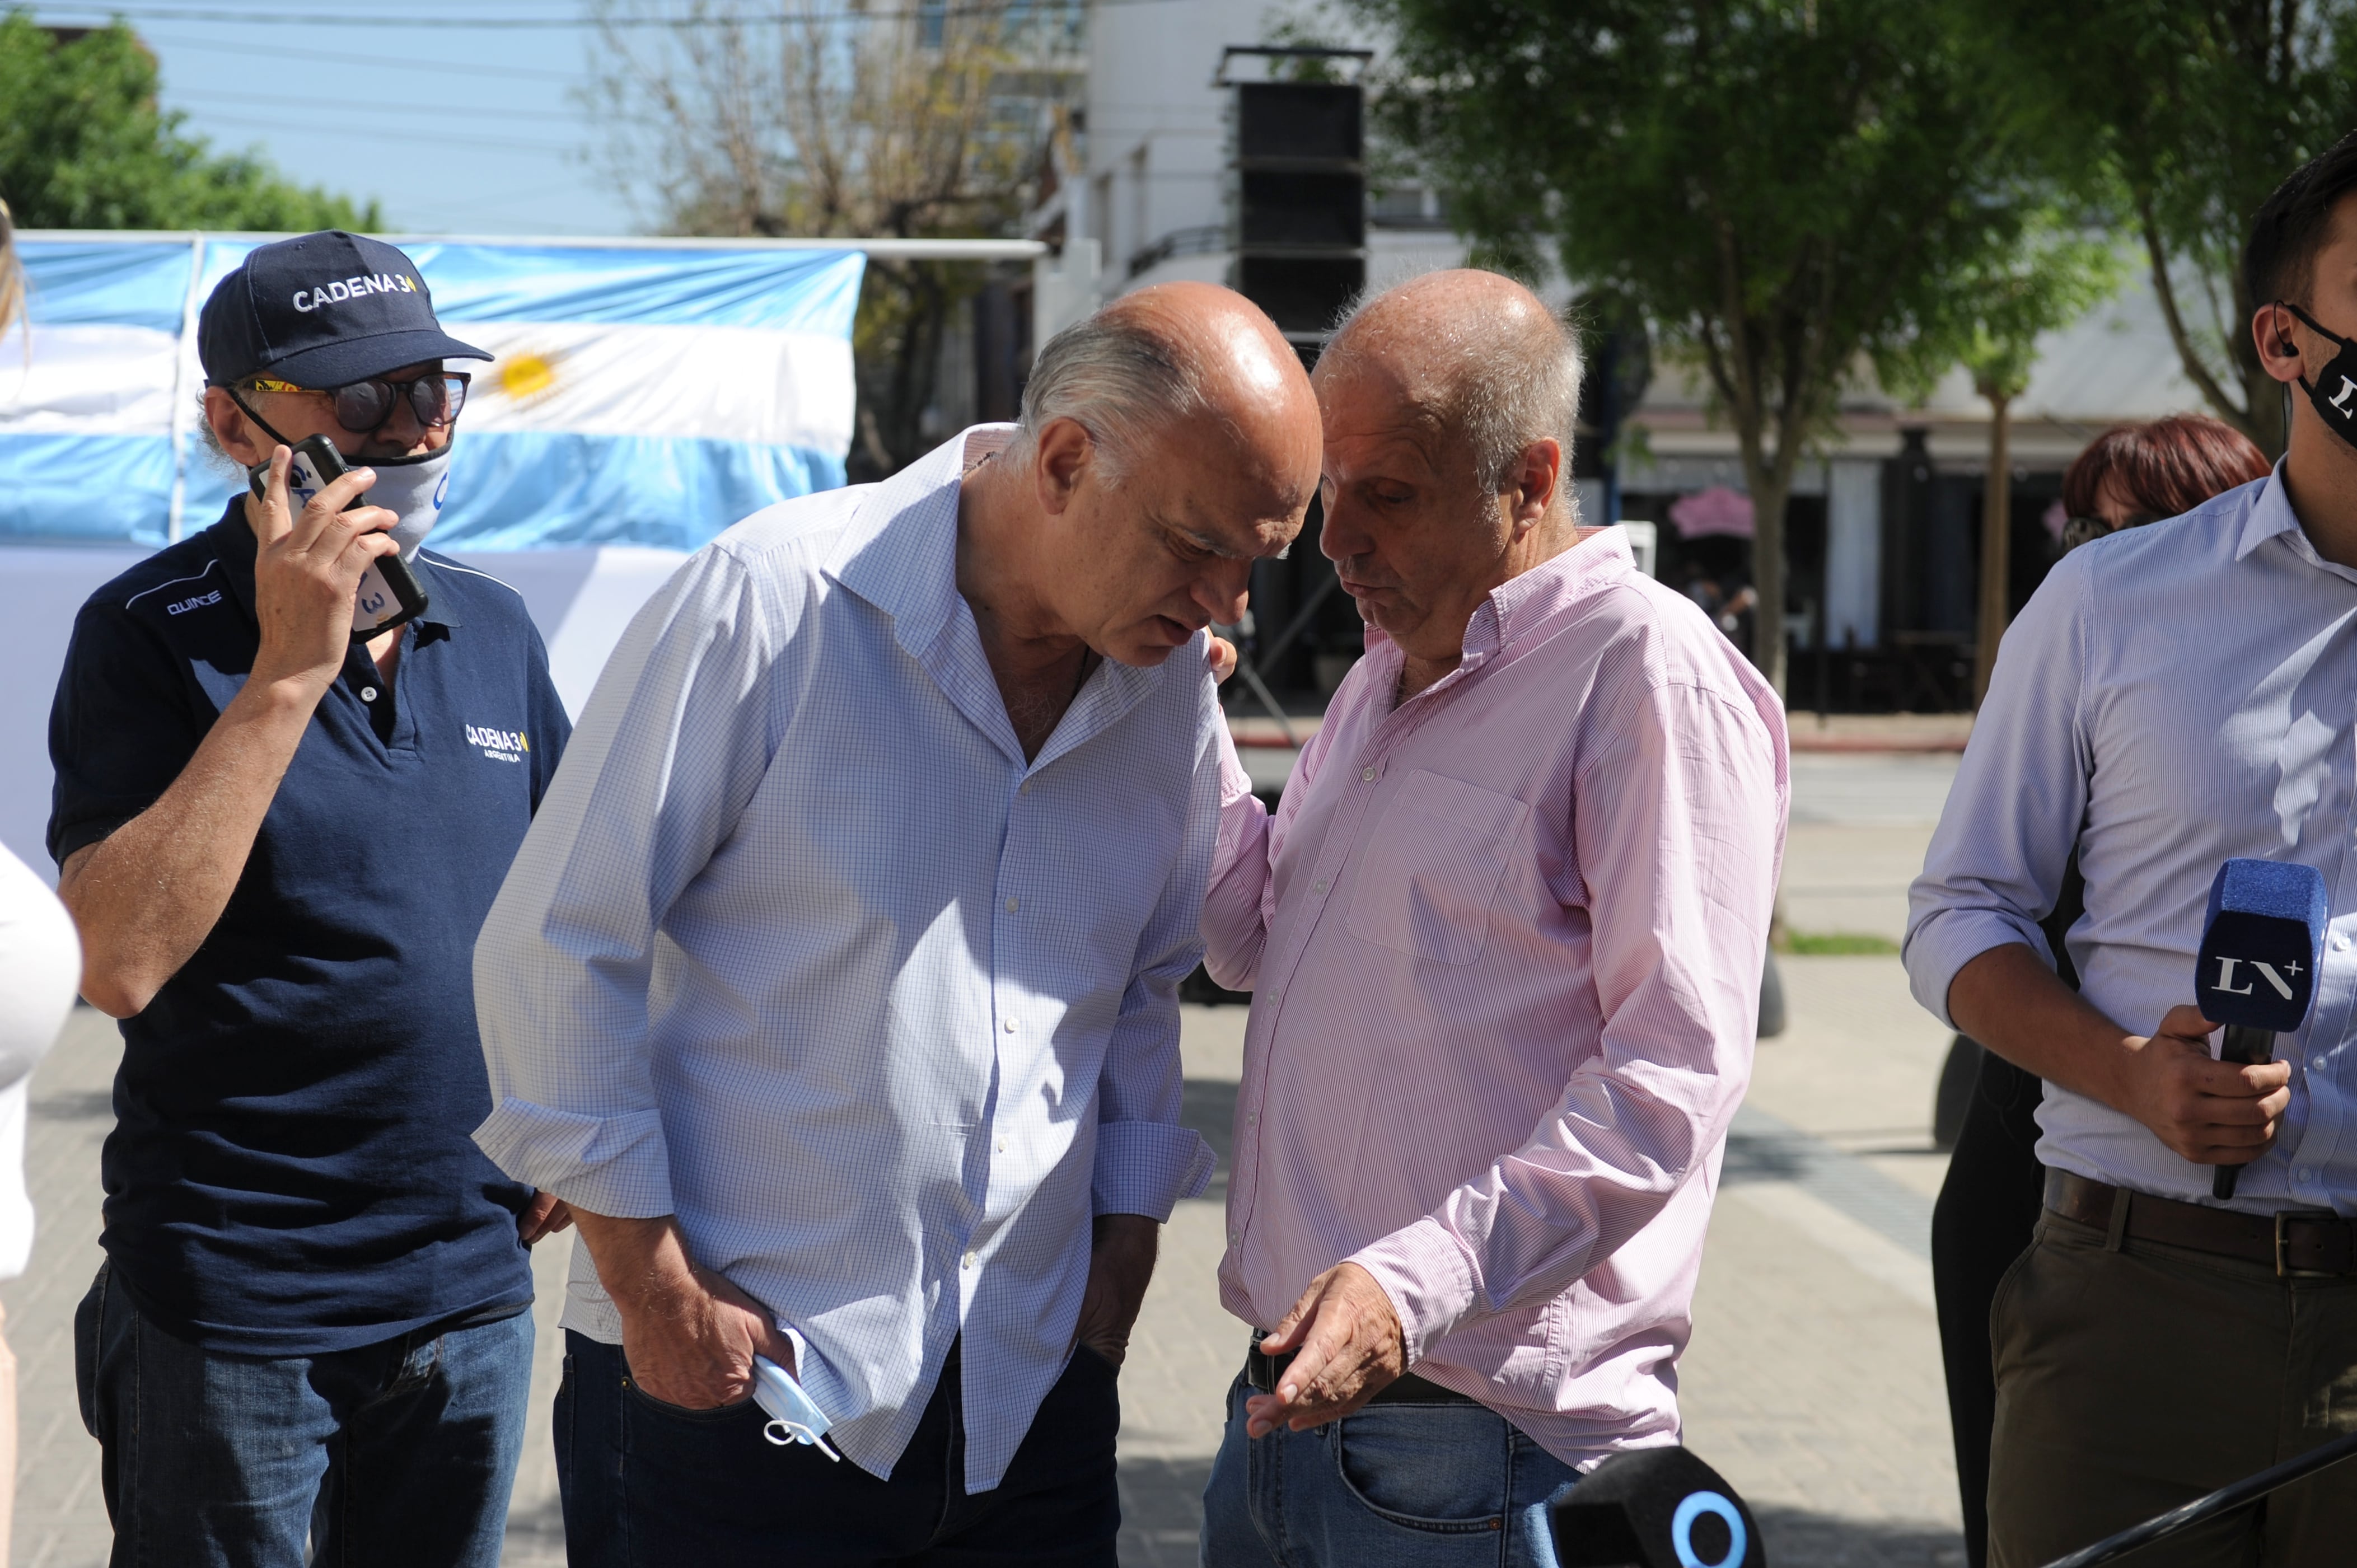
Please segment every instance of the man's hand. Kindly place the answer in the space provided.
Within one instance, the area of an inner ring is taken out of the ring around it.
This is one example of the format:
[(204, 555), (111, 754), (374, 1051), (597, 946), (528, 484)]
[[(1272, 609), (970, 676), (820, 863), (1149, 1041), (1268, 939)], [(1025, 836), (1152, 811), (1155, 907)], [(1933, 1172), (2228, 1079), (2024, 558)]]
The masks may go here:
[(768, 1310), (724, 1277), (696, 1266), (689, 1257), (675, 1216), (651, 1219), (614, 1219), (573, 1209), (603, 1283), (622, 1320), (624, 1348), (632, 1379), (647, 1396), (665, 1403), (700, 1411), (737, 1403), (752, 1397), (754, 1356), (764, 1355), (791, 1375), (798, 1370), (790, 1340), (777, 1328)]
[(390, 510), (373, 507), (342, 508), (374, 482), (373, 470), (359, 467), (326, 486), (296, 516), (292, 514), (287, 482), (292, 453), (282, 446), (274, 450), (263, 499), (248, 499), (247, 515), (256, 535), (255, 607), (261, 636), (252, 679), (264, 687), (284, 682), (307, 689), (314, 702), (336, 681), (350, 651), (353, 608), (361, 577), (371, 561), (398, 552), (398, 545), (385, 531), (399, 520)]
[(2136, 1053), (2136, 1070), (2126, 1076), (2122, 1108), (2154, 1133), (2169, 1150), (2198, 1165), (2244, 1165), (2256, 1158), (2273, 1144), (2289, 1100), (2290, 1062), (2279, 1059), (2248, 1066), (2212, 1059), (2205, 1038), (2218, 1027), (2190, 1006), (2173, 1006), (2154, 1036), (2127, 1043)]
[(1075, 1333), (1075, 1343), (1087, 1347), (1117, 1367), (1125, 1360), (1128, 1340), (1155, 1267), (1158, 1247), (1158, 1223), (1148, 1217), (1104, 1214), (1094, 1220), (1091, 1265)]
[(1267, 1436), (1282, 1423), (1297, 1433), (1351, 1413), (1405, 1370), (1403, 1328), (1386, 1294), (1362, 1267), (1347, 1262), (1319, 1274), (1259, 1348), (1267, 1354), (1298, 1351), (1282, 1374), (1276, 1392), (1253, 1395), (1246, 1400), (1248, 1437)]
[(554, 1194), (546, 1191), (536, 1191), (530, 1204), (518, 1217), (520, 1240), (526, 1248), (573, 1225), (573, 1216), (568, 1207)]
[(1210, 637), (1207, 650), (1207, 662), (1214, 676), (1215, 684), (1222, 684), (1233, 675), (1238, 664), (1238, 654), (1236, 647), (1227, 639), (1215, 633)]

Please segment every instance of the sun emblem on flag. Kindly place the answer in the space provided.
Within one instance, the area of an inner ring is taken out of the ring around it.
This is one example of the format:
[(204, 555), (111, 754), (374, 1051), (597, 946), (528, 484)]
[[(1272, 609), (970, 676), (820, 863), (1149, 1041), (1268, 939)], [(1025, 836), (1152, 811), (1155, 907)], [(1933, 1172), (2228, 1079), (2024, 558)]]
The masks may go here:
[(545, 400), (558, 390), (565, 354), (554, 349), (524, 348), (501, 357), (490, 367), (490, 377), (499, 393), (519, 406), (529, 406)]

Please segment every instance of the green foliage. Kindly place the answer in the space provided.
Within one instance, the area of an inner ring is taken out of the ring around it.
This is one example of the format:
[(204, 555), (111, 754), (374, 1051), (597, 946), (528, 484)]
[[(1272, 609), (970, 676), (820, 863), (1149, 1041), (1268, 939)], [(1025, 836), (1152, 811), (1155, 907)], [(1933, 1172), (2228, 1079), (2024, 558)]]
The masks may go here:
[(296, 187), (253, 156), (216, 156), (204, 139), (183, 134), (180, 116), (156, 108), (157, 64), (121, 22), (62, 45), (21, 10), (0, 16), (0, 188), (20, 227), (311, 231), (325, 228), (366, 229), (379, 226), (376, 208), (358, 209), (345, 198)]
[(2239, 256), (2255, 209), (2285, 177), (2357, 122), (2357, 0), (1949, 0), (1957, 33), (2001, 110), (2089, 199), (2109, 204), (2145, 246), (2153, 284), (2186, 371), (2215, 411), (2274, 454), (2283, 447), (2279, 392), (2261, 369), (2247, 327), (2255, 306), (2240, 284)]
[(1784, 659), (1782, 513), (1795, 464), (1832, 424), (1840, 391), (1863, 357), (1932, 337), (1954, 315), (1953, 281), (2014, 245), (2041, 199), (2010, 138), (1969, 82), (1941, 11), (1918, 0), (1358, 0), (1364, 14), (1393, 27), (1399, 44), (1379, 113), (1394, 136), (1426, 150), (1483, 261), (1528, 273), (1550, 247), (1577, 285), (1630, 299), (1652, 324), (1660, 353), (1698, 365), (1737, 434), (1757, 519), (1758, 660), (1781, 689)]
[(1951, 365), (1963, 364), (1982, 397), (2007, 403), (2025, 391), (2037, 359), (2037, 340), (2042, 334), (2070, 324), (2115, 291), (2125, 270), (2115, 243), (2108, 234), (2087, 227), (2082, 215), (2051, 208), (2029, 211), (2011, 244), (1969, 258), (1953, 271), (1901, 335), (1883, 343), (1875, 357), (1878, 381), (1894, 394), (1921, 401)]

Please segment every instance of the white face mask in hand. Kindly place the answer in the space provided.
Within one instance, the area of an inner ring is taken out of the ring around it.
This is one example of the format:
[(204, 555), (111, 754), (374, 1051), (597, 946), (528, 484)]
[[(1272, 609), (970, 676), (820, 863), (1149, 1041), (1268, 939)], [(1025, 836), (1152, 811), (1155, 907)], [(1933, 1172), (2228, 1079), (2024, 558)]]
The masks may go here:
[(815, 1445), (826, 1457), (839, 1462), (840, 1455), (823, 1440), (831, 1423), (797, 1381), (780, 1366), (764, 1356), (755, 1356), (755, 1401), (774, 1419), (764, 1428), (764, 1435), (771, 1444), (782, 1446), (794, 1443)]

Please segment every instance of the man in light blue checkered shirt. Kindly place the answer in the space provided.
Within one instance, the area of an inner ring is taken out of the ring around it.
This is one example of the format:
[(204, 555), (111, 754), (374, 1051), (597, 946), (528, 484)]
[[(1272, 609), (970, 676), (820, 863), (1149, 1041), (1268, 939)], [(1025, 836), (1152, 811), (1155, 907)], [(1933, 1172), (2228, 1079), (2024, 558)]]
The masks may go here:
[[(568, 1547), (575, 1563), (834, 1564), (994, 1559), (1113, 1568), (1117, 1369), (1172, 1205), (1207, 1183), (1210, 1151), (1180, 1126), (1176, 984), (1191, 969), (1218, 807), (1221, 712), (1205, 669), (1204, 626), (1240, 618), (1251, 562), (1289, 543), (1318, 481), (1318, 409), (1295, 354), (1263, 315), (1229, 291), (1185, 284), (1135, 293), (1051, 341), (1039, 358), (1019, 426), (972, 429), (883, 484), (810, 497), (756, 514), (691, 559), (632, 624), (604, 674), (477, 948), (478, 1004), (496, 1109), (475, 1136), (501, 1168), (565, 1198), (579, 1220), (556, 1428)], [(772, 1446), (750, 1396), (756, 1353), (789, 1369), (829, 1419), (845, 1464), (812, 1446)]]

